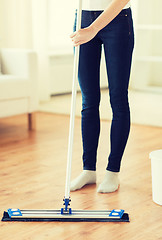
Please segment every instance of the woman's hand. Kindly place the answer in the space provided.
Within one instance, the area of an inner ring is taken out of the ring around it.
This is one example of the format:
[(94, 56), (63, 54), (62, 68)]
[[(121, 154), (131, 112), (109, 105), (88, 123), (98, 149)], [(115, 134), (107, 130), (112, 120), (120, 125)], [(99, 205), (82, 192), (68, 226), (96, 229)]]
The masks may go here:
[(77, 46), (87, 42), (94, 38), (96, 34), (113, 20), (119, 13), (123, 8), (129, 1), (130, 0), (113, 0), (109, 5), (103, 12), (89, 27), (81, 29), (78, 31), (77, 31), (70, 35), (71, 38), (74, 46)]
[(93, 26), (89, 26), (89, 27), (81, 29), (77, 31), (70, 35), (71, 38), (73, 42), (73, 45), (76, 46), (83, 44), (89, 41), (95, 37), (98, 32), (97, 29), (96, 30)]

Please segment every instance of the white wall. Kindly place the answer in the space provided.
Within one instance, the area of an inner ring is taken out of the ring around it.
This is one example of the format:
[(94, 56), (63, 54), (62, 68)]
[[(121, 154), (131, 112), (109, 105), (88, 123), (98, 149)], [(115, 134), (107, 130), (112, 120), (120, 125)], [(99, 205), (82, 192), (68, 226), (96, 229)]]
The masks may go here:
[(31, 0), (0, 0), (0, 47), (15, 48), (32, 48), (32, 23)]
[(136, 5), (137, 9), (136, 13), (135, 30), (135, 45), (132, 69), (131, 87), (134, 89), (146, 91), (158, 92), (162, 91), (162, 77), (161, 73), (162, 59), (162, 50), (161, 46), (162, 38), (162, 16), (161, 18), (162, 0), (151, 1), (153, 0), (136, 0)]

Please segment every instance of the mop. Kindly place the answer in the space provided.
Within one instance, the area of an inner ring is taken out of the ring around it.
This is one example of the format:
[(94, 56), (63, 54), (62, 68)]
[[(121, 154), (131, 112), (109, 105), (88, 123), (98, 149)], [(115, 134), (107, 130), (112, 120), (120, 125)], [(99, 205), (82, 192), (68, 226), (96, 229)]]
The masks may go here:
[[(65, 196), (63, 200), (63, 207), (59, 210), (23, 210), (10, 208), (6, 211), (4, 211), (2, 221), (20, 221), (29, 222), (42, 221), (46, 222), (50, 221), (71, 222), (129, 222), (129, 215), (123, 209), (103, 210), (73, 210), (69, 207), (71, 199), (70, 198), (70, 180), (71, 174), (72, 152), (73, 144), (74, 130), (74, 126), (75, 112), (76, 104), (77, 82), (78, 74), (79, 58), (79, 54), (80, 48), (78, 45), (75, 49), (74, 61), (73, 80), (72, 90), (71, 111), (70, 116), (69, 139), (68, 147), (67, 162), (66, 179), (65, 190)], [(77, 23), (76, 30), (80, 29), (81, 27), (82, 2), (83, 0), (78, 0)]]

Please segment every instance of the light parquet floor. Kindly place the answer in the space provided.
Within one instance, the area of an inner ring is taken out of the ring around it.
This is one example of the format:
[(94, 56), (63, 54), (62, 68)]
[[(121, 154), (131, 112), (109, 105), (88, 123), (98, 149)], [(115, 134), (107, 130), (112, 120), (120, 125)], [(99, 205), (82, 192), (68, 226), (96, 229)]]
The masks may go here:
[[(131, 131), (127, 147), (124, 156), (120, 176), (120, 187), (117, 192), (109, 194), (100, 194), (96, 192), (97, 186), (86, 186), (81, 190), (71, 193), (72, 200), (71, 205), (72, 209), (91, 209), (100, 210), (118, 208), (126, 209), (130, 216), (130, 223), (56, 223), (52, 222), (44, 223), (12, 223), (0, 222), (0, 239), (9, 240), (53, 240), (57, 239), (64, 240), (92, 240), (104, 239), (117, 240), (162, 240), (162, 207), (156, 204), (152, 200), (151, 177), (151, 168), (149, 154), (151, 151), (162, 148), (162, 128), (137, 125), (132, 125)], [(60, 209), (62, 206), (65, 187), (66, 161), (69, 126), (69, 116), (43, 113), (37, 113), (37, 130), (32, 132), (27, 131), (27, 116), (25, 115), (8, 118), (0, 119), (0, 217), (2, 217), (3, 211), (10, 207), (24, 209)], [(102, 121), (100, 139), (98, 153), (97, 176), (97, 185), (102, 180), (107, 162), (107, 158), (109, 151), (109, 138), (110, 122), (106, 121)], [(75, 119), (75, 131), (72, 170), (72, 179), (80, 173), (82, 166), (81, 161), (82, 149), (80, 125), (80, 117)]]

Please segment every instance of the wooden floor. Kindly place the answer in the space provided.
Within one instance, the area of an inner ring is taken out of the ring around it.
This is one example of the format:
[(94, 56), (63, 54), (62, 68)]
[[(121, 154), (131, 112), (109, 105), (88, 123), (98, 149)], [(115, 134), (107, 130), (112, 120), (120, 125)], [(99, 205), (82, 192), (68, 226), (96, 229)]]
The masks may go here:
[[(118, 208), (126, 209), (130, 216), (130, 223), (34, 223), (15, 223), (0, 222), (0, 239), (9, 240), (53, 240), (58, 239), (63, 240), (101, 239), (120, 240), (162, 240), (162, 207), (156, 204), (152, 200), (151, 177), (151, 169), (149, 157), (149, 152), (162, 148), (162, 128), (132, 125), (130, 136), (123, 160), (120, 176), (120, 187), (117, 193), (105, 194), (96, 193), (96, 185), (85, 187), (81, 190), (71, 193), (72, 200), (71, 205), (72, 209), (91, 209), (100, 210)], [(25, 115), (4, 119), (0, 119), (0, 217), (2, 217), (3, 211), (10, 207), (24, 209), (61, 209), (64, 195), (67, 147), (68, 141), (69, 116), (64, 115), (60, 115), (37, 113), (37, 130), (32, 132), (27, 131), (27, 116)], [(97, 185), (102, 180), (107, 162), (107, 158), (109, 151), (109, 136), (110, 122), (101, 121), (101, 131), (98, 154), (97, 177)], [(80, 118), (76, 118), (75, 125), (72, 177), (73, 178), (80, 173), (82, 166), (81, 162), (82, 148), (80, 126)]]

